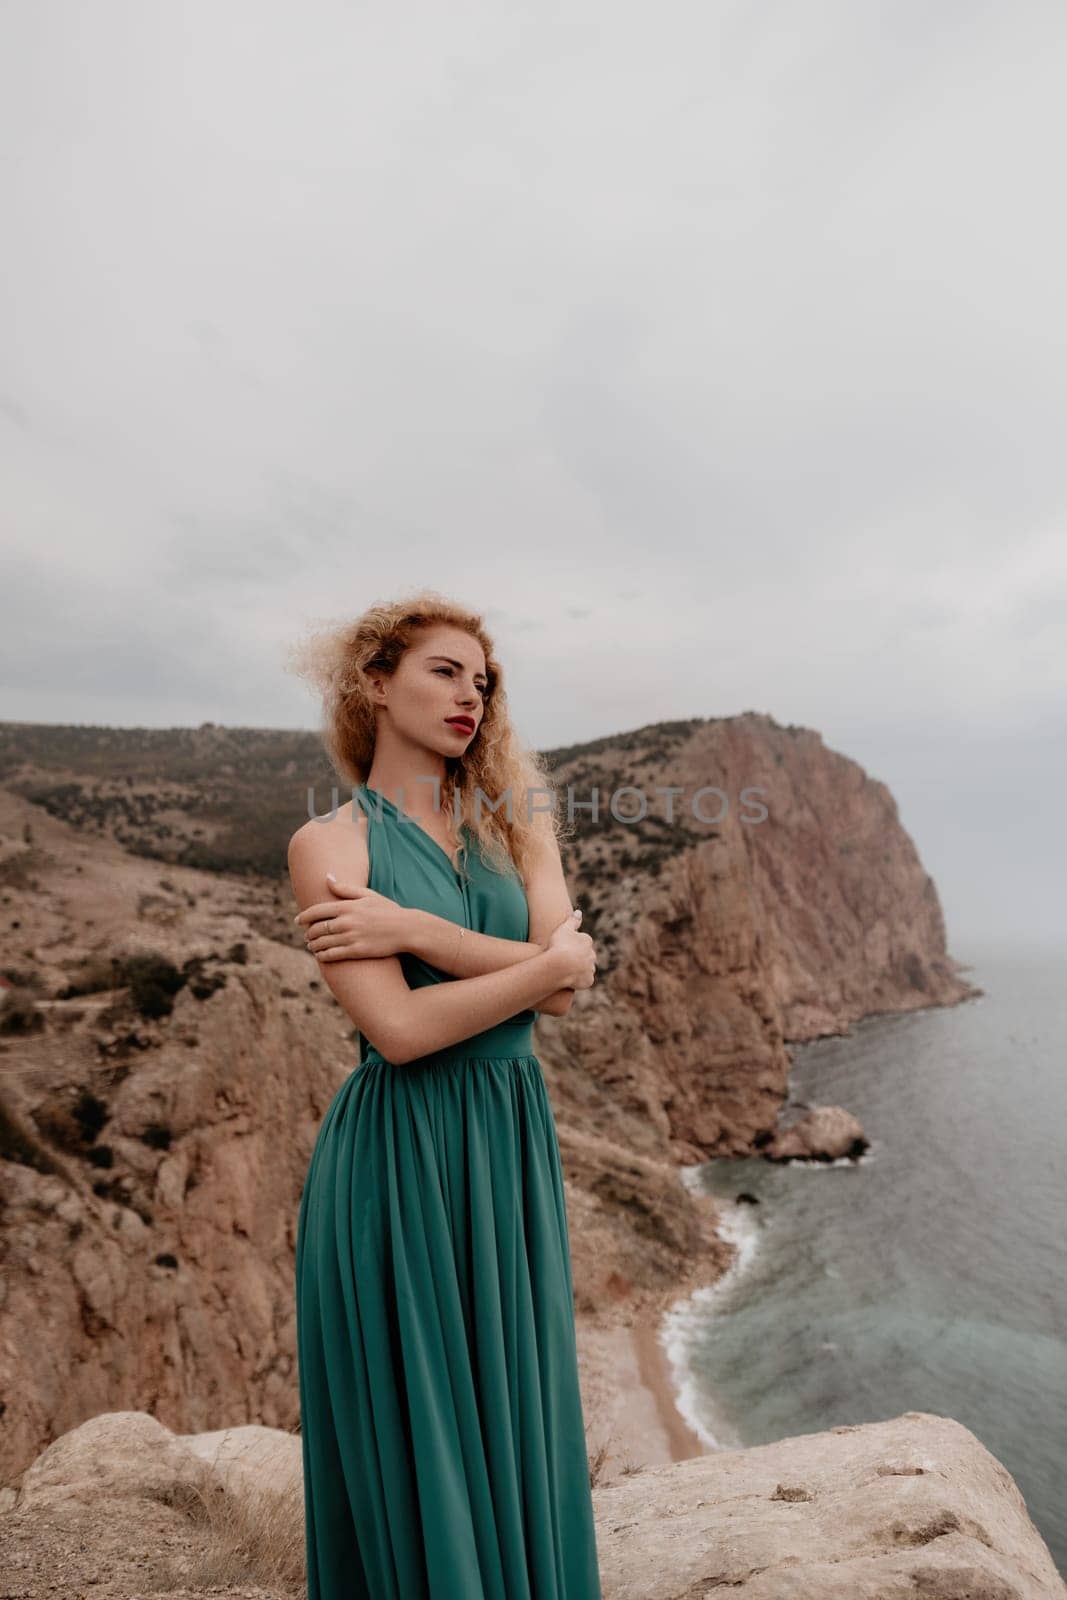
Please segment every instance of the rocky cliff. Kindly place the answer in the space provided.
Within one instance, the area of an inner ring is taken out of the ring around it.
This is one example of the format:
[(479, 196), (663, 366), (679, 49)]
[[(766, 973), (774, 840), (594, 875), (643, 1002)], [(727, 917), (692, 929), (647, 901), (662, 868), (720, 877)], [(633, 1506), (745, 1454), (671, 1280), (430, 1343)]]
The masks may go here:
[[(826, 748), (818, 733), (751, 713), (740, 717), (654, 727), (574, 752), (553, 752), (556, 780), (582, 804), (599, 790), (602, 817), (576, 811), (570, 883), (603, 959), (599, 983), (545, 1041), (545, 1056), (560, 1067), (554, 1083), (563, 1104), (594, 1080), (596, 1125), (628, 1147), (668, 1153), (680, 1163), (761, 1150), (774, 1140), (787, 1092), (788, 1042), (841, 1033), (862, 1016), (956, 1003), (977, 993), (947, 952), (944, 921), (936, 889), (902, 826), (890, 791), (851, 760)], [(648, 817), (632, 824), (615, 821), (607, 804), (615, 794), (617, 813), (647, 803)], [(667, 822), (665, 789), (675, 788), (675, 822)]]

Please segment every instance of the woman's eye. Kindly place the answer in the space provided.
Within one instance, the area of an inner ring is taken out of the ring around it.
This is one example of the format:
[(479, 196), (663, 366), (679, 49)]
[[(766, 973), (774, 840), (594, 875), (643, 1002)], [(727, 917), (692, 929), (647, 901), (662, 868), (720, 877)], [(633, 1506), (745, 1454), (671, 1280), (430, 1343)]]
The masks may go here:
[[(453, 669), (447, 666), (443, 666), (433, 670), (438, 673), (443, 673), (451, 677), (453, 676)], [(488, 689), (487, 684), (482, 683), (474, 685), (483, 698), (487, 695)]]

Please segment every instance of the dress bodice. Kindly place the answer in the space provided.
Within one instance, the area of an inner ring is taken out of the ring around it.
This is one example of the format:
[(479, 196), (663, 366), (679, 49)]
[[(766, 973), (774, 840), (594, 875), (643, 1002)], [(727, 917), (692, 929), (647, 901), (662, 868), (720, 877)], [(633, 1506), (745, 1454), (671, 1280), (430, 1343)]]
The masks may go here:
[[(512, 861), (500, 866), (484, 857), (476, 832), (464, 823), (457, 866), (442, 846), (414, 819), (400, 812), (392, 800), (364, 783), (353, 791), (353, 800), (368, 817), (369, 887), (398, 904), (423, 910), (483, 934), (525, 942), (529, 935), (529, 910), (523, 879)], [(399, 956), (407, 983), (413, 988), (444, 981), (452, 981), (452, 977), (409, 951)], [(512, 1021), (531, 1024), (538, 1014), (535, 1009), (518, 1012)], [(372, 1052), (360, 1035), (360, 1062)]]

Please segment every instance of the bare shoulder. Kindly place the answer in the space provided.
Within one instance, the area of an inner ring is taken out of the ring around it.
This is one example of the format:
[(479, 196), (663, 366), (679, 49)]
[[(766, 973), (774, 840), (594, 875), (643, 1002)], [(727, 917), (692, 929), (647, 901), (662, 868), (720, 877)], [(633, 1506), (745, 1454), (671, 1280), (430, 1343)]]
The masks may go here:
[(331, 871), (360, 887), (367, 887), (369, 875), (369, 855), (367, 841), (368, 818), (357, 808), (347, 806), (339, 808), (335, 816), (319, 819), (309, 819), (293, 833), (288, 846), (288, 861), (291, 876), (299, 897), (298, 875), (305, 882), (311, 879), (325, 883), (325, 872)]

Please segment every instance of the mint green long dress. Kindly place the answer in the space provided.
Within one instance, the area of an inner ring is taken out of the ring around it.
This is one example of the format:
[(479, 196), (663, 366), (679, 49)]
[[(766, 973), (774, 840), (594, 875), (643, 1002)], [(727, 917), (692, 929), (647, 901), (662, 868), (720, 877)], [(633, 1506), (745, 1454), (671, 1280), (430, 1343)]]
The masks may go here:
[[(529, 1009), (466, 1040), (403, 1065), (391, 1064), (361, 1038), (360, 1064), (337, 1090), (318, 1131), (301, 1197), (296, 1254), (296, 1306), (309, 1600), (602, 1600), (578, 1374), (567, 1216), (555, 1122), (531, 1035), (537, 1011)], [(520, 875), (483, 860), (474, 830), (466, 830), (458, 870), (444, 849), (391, 801), (363, 784), (354, 799), (368, 813), (369, 887), (397, 901), (497, 937), (526, 941), (530, 915)], [(409, 986), (452, 981), (449, 975), (406, 952), (400, 958)]]

